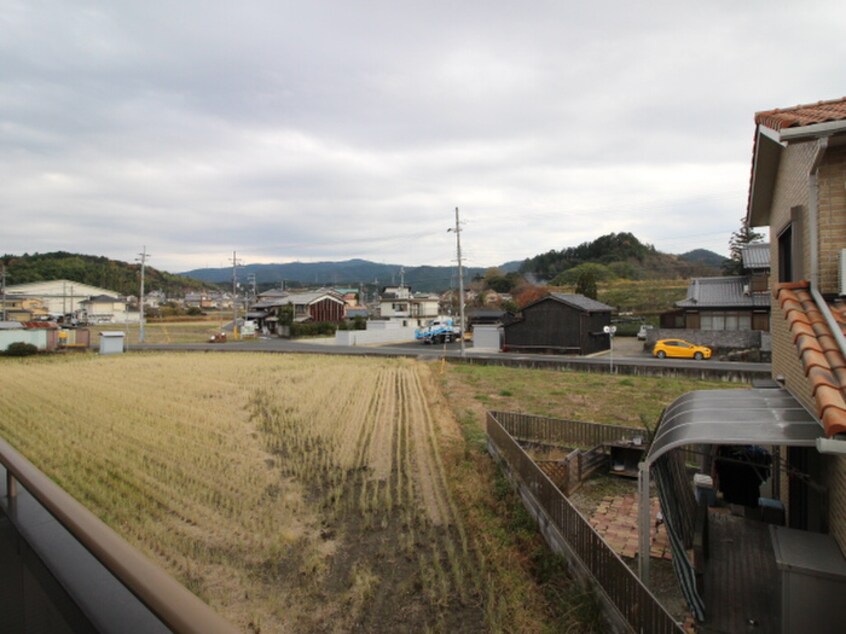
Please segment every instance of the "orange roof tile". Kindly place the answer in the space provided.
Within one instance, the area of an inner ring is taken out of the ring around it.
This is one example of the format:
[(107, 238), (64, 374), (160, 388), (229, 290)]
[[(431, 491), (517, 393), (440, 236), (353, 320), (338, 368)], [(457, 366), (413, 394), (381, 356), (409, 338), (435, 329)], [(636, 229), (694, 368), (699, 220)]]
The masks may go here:
[(829, 409), (824, 412), (822, 418), (824, 427), (828, 436), (832, 436), (836, 434), (846, 433), (846, 412), (838, 409)]
[[(807, 281), (777, 285), (772, 291), (786, 321), (804, 368), (816, 404), (817, 414), (822, 422), (827, 437), (846, 432), (846, 359), (820, 309), (814, 301)], [(841, 329), (846, 335), (846, 306), (830, 306), (831, 311)], [(844, 117), (846, 117), (846, 100), (844, 100)]]
[(797, 127), (832, 121), (838, 121), (846, 119), (846, 98), (827, 101), (821, 101), (814, 104), (799, 105), (792, 107), (759, 112), (755, 116), (755, 123), (776, 130), (793, 127)]

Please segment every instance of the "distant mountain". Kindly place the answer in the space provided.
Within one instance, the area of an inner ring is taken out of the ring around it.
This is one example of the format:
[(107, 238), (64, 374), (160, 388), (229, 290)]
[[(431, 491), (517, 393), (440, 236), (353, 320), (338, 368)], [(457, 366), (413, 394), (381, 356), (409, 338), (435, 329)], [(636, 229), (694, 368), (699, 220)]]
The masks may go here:
[(727, 258), (707, 249), (696, 249), (677, 256), (685, 261), (710, 267), (718, 271), (722, 268), (723, 264)]
[[(4, 255), (0, 258), (6, 269), (6, 284), (10, 286), (18, 284), (59, 279), (64, 279), (112, 290), (125, 296), (136, 295), (140, 292), (140, 264), (132, 264), (103, 257), (62, 252), (52, 252), (42, 254)], [(189, 291), (200, 291), (212, 286), (199, 280), (168, 273), (148, 266), (145, 269), (145, 291), (162, 290), (169, 296), (178, 297)]]
[[(457, 286), (457, 267), (429, 266), (405, 267), (394, 264), (382, 264), (360, 259), (354, 259), (338, 262), (320, 262), (308, 263), (298, 262), (279, 264), (251, 264), (238, 268), (238, 279), (245, 280), (254, 274), (257, 285), (261, 287), (277, 286), (283, 283), (299, 286), (303, 285), (352, 286), (366, 285), (372, 287), (397, 285), (403, 282), (415, 291), (438, 292)], [(185, 272), (181, 275), (211, 283), (231, 283), (232, 268), (203, 268)], [(466, 282), (478, 275), (483, 275), (486, 269), (478, 267), (468, 267), (464, 269)]]

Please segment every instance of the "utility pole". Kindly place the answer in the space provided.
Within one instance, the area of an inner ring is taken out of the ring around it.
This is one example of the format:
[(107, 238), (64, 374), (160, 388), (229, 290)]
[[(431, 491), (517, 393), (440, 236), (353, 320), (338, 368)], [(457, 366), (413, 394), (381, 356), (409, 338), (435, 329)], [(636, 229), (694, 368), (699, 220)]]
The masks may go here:
[(255, 274), (251, 274), (250, 277), (252, 291), (251, 296), (252, 302), (255, 302), (257, 299), (257, 282)]
[(456, 235), (459, 291), (459, 307), (460, 351), (461, 357), (465, 357), (464, 324), (465, 320), (464, 311), (464, 290), (463, 273), (461, 249), (460, 234), (461, 230), (459, 218), (459, 210), (457, 206), (455, 209), (455, 228), (448, 229), (448, 231), (454, 231)]
[(145, 314), (144, 310), (145, 304), (145, 272), (146, 260), (149, 255), (146, 251), (146, 246), (144, 245), (137, 261), (140, 261), (141, 265), (139, 308), (140, 306), (139, 324), (139, 343), (144, 343), (145, 339)]
[(235, 251), (233, 251), (232, 262), (233, 267), (232, 278), (233, 308), (233, 339), (238, 339), (238, 328), (237, 321), (238, 317), (237, 282), (237, 267), (240, 263), (238, 259)]
[(5, 264), (2, 262), (0, 262), (0, 301), (2, 301), (2, 320), (5, 321), (7, 320), (6, 291), (6, 273)]

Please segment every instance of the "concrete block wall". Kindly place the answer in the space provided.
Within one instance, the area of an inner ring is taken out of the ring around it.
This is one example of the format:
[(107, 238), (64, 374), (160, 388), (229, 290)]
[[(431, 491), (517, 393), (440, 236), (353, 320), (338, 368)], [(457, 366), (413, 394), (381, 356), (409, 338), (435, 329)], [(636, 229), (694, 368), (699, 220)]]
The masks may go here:
[(368, 330), (336, 331), (335, 338), (336, 345), (362, 345), (388, 343), (401, 343), (415, 341), (415, 327), (404, 327), (400, 326), (383, 328), (371, 328), (368, 322)]

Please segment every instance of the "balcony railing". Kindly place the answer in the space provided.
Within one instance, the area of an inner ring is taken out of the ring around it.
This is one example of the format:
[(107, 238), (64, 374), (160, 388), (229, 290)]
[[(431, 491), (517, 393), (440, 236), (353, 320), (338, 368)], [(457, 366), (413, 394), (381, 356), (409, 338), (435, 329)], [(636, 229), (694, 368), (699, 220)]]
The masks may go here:
[[(103, 631), (154, 631), (167, 629), (181, 633), (235, 633), (237, 629), (153, 562), (137, 550), (39, 470), (4, 440), (0, 438), (0, 463), (5, 471), (5, 489), (0, 496), (0, 506), (20, 536), (25, 540), (96, 630)], [(104, 588), (117, 589), (126, 596), (108, 600), (101, 596)]]

